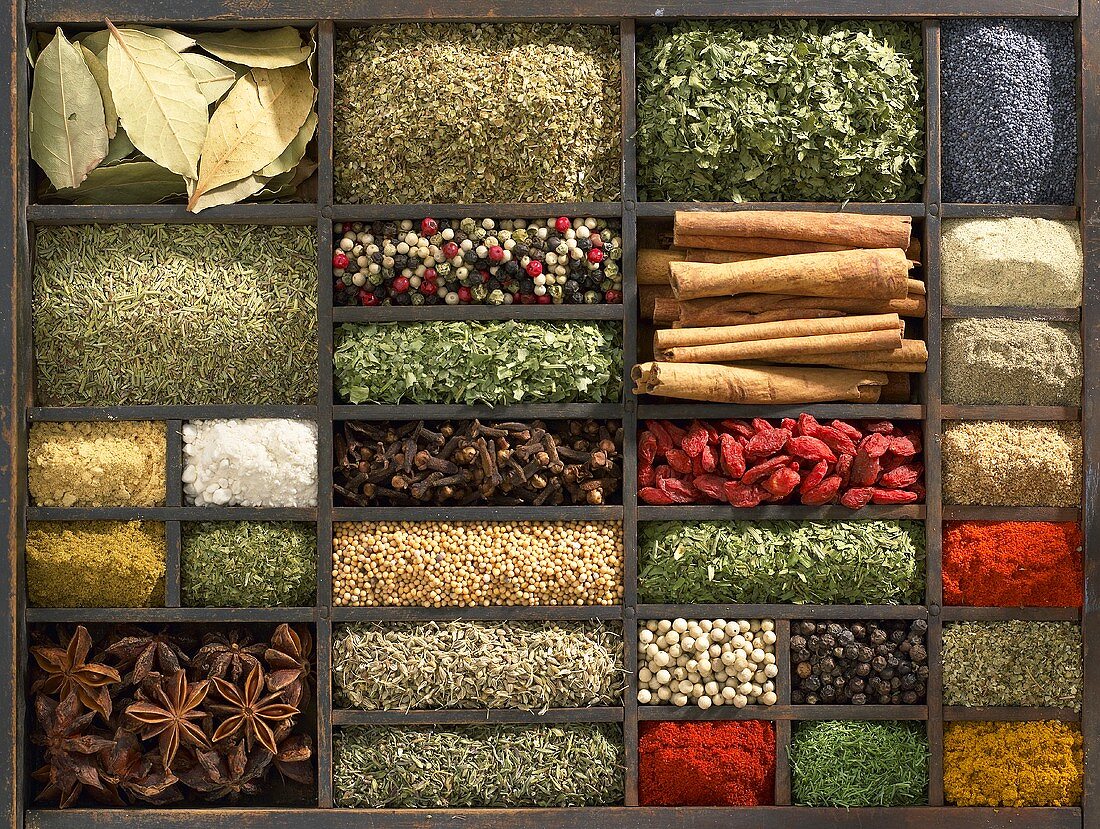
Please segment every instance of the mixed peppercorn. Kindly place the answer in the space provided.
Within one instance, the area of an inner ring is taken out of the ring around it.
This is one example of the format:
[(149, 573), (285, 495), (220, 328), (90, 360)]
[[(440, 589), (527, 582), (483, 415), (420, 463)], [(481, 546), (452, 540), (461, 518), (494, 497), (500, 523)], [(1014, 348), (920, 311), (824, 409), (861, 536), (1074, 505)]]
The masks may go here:
[(351, 222), (334, 224), (336, 243), (332, 262), (335, 281), (334, 302), (341, 306), (472, 304), (587, 304), (622, 302), (622, 238), (604, 219), (561, 217), (542, 220), (438, 220), (426, 217), (417, 225), (411, 219), (398, 222)]

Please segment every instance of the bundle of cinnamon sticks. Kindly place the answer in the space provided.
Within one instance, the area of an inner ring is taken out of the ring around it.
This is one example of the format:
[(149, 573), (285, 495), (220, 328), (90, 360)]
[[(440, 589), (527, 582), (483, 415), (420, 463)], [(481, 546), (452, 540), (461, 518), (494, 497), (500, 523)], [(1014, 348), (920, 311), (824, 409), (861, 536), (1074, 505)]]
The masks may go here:
[(924, 317), (926, 308), (924, 283), (908, 276), (920, 249), (912, 240), (910, 217), (784, 211), (676, 212), (672, 250), (639, 250), (637, 271), (643, 314), (661, 326), (654, 338), (654, 361), (634, 368), (635, 392), (714, 402), (749, 403), (909, 400), (909, 374), (924, 372), (928, 354), (922, 339), (906, 338), (904, 317)]

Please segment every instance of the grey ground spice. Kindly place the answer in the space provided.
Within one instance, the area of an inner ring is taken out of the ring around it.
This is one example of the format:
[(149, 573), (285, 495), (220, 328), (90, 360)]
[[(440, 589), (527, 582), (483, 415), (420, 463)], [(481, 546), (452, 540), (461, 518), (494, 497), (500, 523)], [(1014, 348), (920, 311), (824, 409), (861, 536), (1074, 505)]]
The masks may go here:
[(335, 189), (337, 200), (350, 203), (482, 203), (603, 201), (619, 199), (621, 97), (619, 36), (616, 26), (529, 24), (410, 24), (356, 27), (339, 35), (335, 53)]
[(42, 227), (36, 237), (32, 312), (39, 399), (43, 405), (240, 404), (297, 404), (315, 401), (317, 389), (316, 237), (312, 228), (238, 225), (114, 225)]
[(49, 507), (155, 506), (164, 504), (166, 491), (166, 431), (164, 423), (143, 421), (124, 422), (45, 422), (32, 424), (28, 437), (28, 487), (35, 504)]
[(942, 445), (944, 501), (953, 504), (1008, 506), (1079, 506), (1082, 492), (1082, 453), (1080, 425), (1072, 422), (1002, 421), (967, 421), (950, 423), (945, 426)]
[(943, 399), (947, 404), (973, 404), (1080, 406), (1083, 363), (1079, 326), (1075, 324), (998, 318), (994, 319), (950, 319), (943, 322)]
[(1031, 706), (1069, 708), (1077, 712), (1081, 709), (1083, 678), (1081, 631), (1077, 623), (1012, 620), (1003, 622), (963, 622), (944, 626), (942, 646), (944, 704), (972, 707), (989, 706)]
[(1069, 308), (1081, 305), (1083, 261), (1079, 227), (1075, 222), (1017, 217), (982, 219), (949, 219), (942, 222), (941, 275), (944, 302), (948, 304)]

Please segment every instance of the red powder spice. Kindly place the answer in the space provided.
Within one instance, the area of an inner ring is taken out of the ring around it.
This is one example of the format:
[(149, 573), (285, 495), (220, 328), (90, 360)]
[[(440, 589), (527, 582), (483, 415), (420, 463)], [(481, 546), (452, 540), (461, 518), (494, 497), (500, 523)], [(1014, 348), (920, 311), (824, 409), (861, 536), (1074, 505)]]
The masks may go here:
[(639, 754), (640, 804), (646, 806), (744, 806), (773, 805), (776, 764), (775, 732), (772, 723), (760, 721), (684, 722), (644, 722), (640, 724)]
[(948, 605), (1018, 607), (1081, 607), (1083, 602), (1082, 539), (1077, 523), (1025, 522), (967, 522), (952, 522), (946, 526), (943, 539), (943, 581), (944, 603)]

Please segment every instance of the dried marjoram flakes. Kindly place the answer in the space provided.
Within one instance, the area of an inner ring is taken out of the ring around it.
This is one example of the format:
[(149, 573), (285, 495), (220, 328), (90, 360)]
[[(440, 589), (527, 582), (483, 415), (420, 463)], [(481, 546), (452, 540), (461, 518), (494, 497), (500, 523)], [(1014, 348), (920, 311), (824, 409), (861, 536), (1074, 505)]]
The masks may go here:
[(162, 605), (165, 573), (166, 547), (164, 524), (136, 521), (130, 522), (94, 521), (57, 523), (33, 522), (28, 526), (26, 542), (26, 579), (28, 596), (31, 604), (38, 607), (141, 607)]
[(153, 506), (164, 504), (166, 489), (166, 430), (163, 422), (123, 422), (46, 422), (32, 424), (28, 437), (28, 487), (35, 504), (50, 507)]
[(297, 404), (315, 401), (317, 389), (316, 235), (311, 228), (237, 225), (111, 225), (42, 227), (36, 235), (32, 314), (39, 400), (43, 405), (88, 406), (160, 404)]
[(440, 23), (357, 27), (339, 34), (335, 55), (335, 193), (338, 201), (352, 203), (491, 203), (605, 201), (620, 198), (621, 82), (618, 28), (595, 25)]
[(1070, 422), (1008, 421), (965, 421), (945, 424), (942, 446), (943, 495), (946, 503), (1000, 506), (1078, 506), (1081, 500), (1082, 484), (1082, 453), (1080, 425)]

